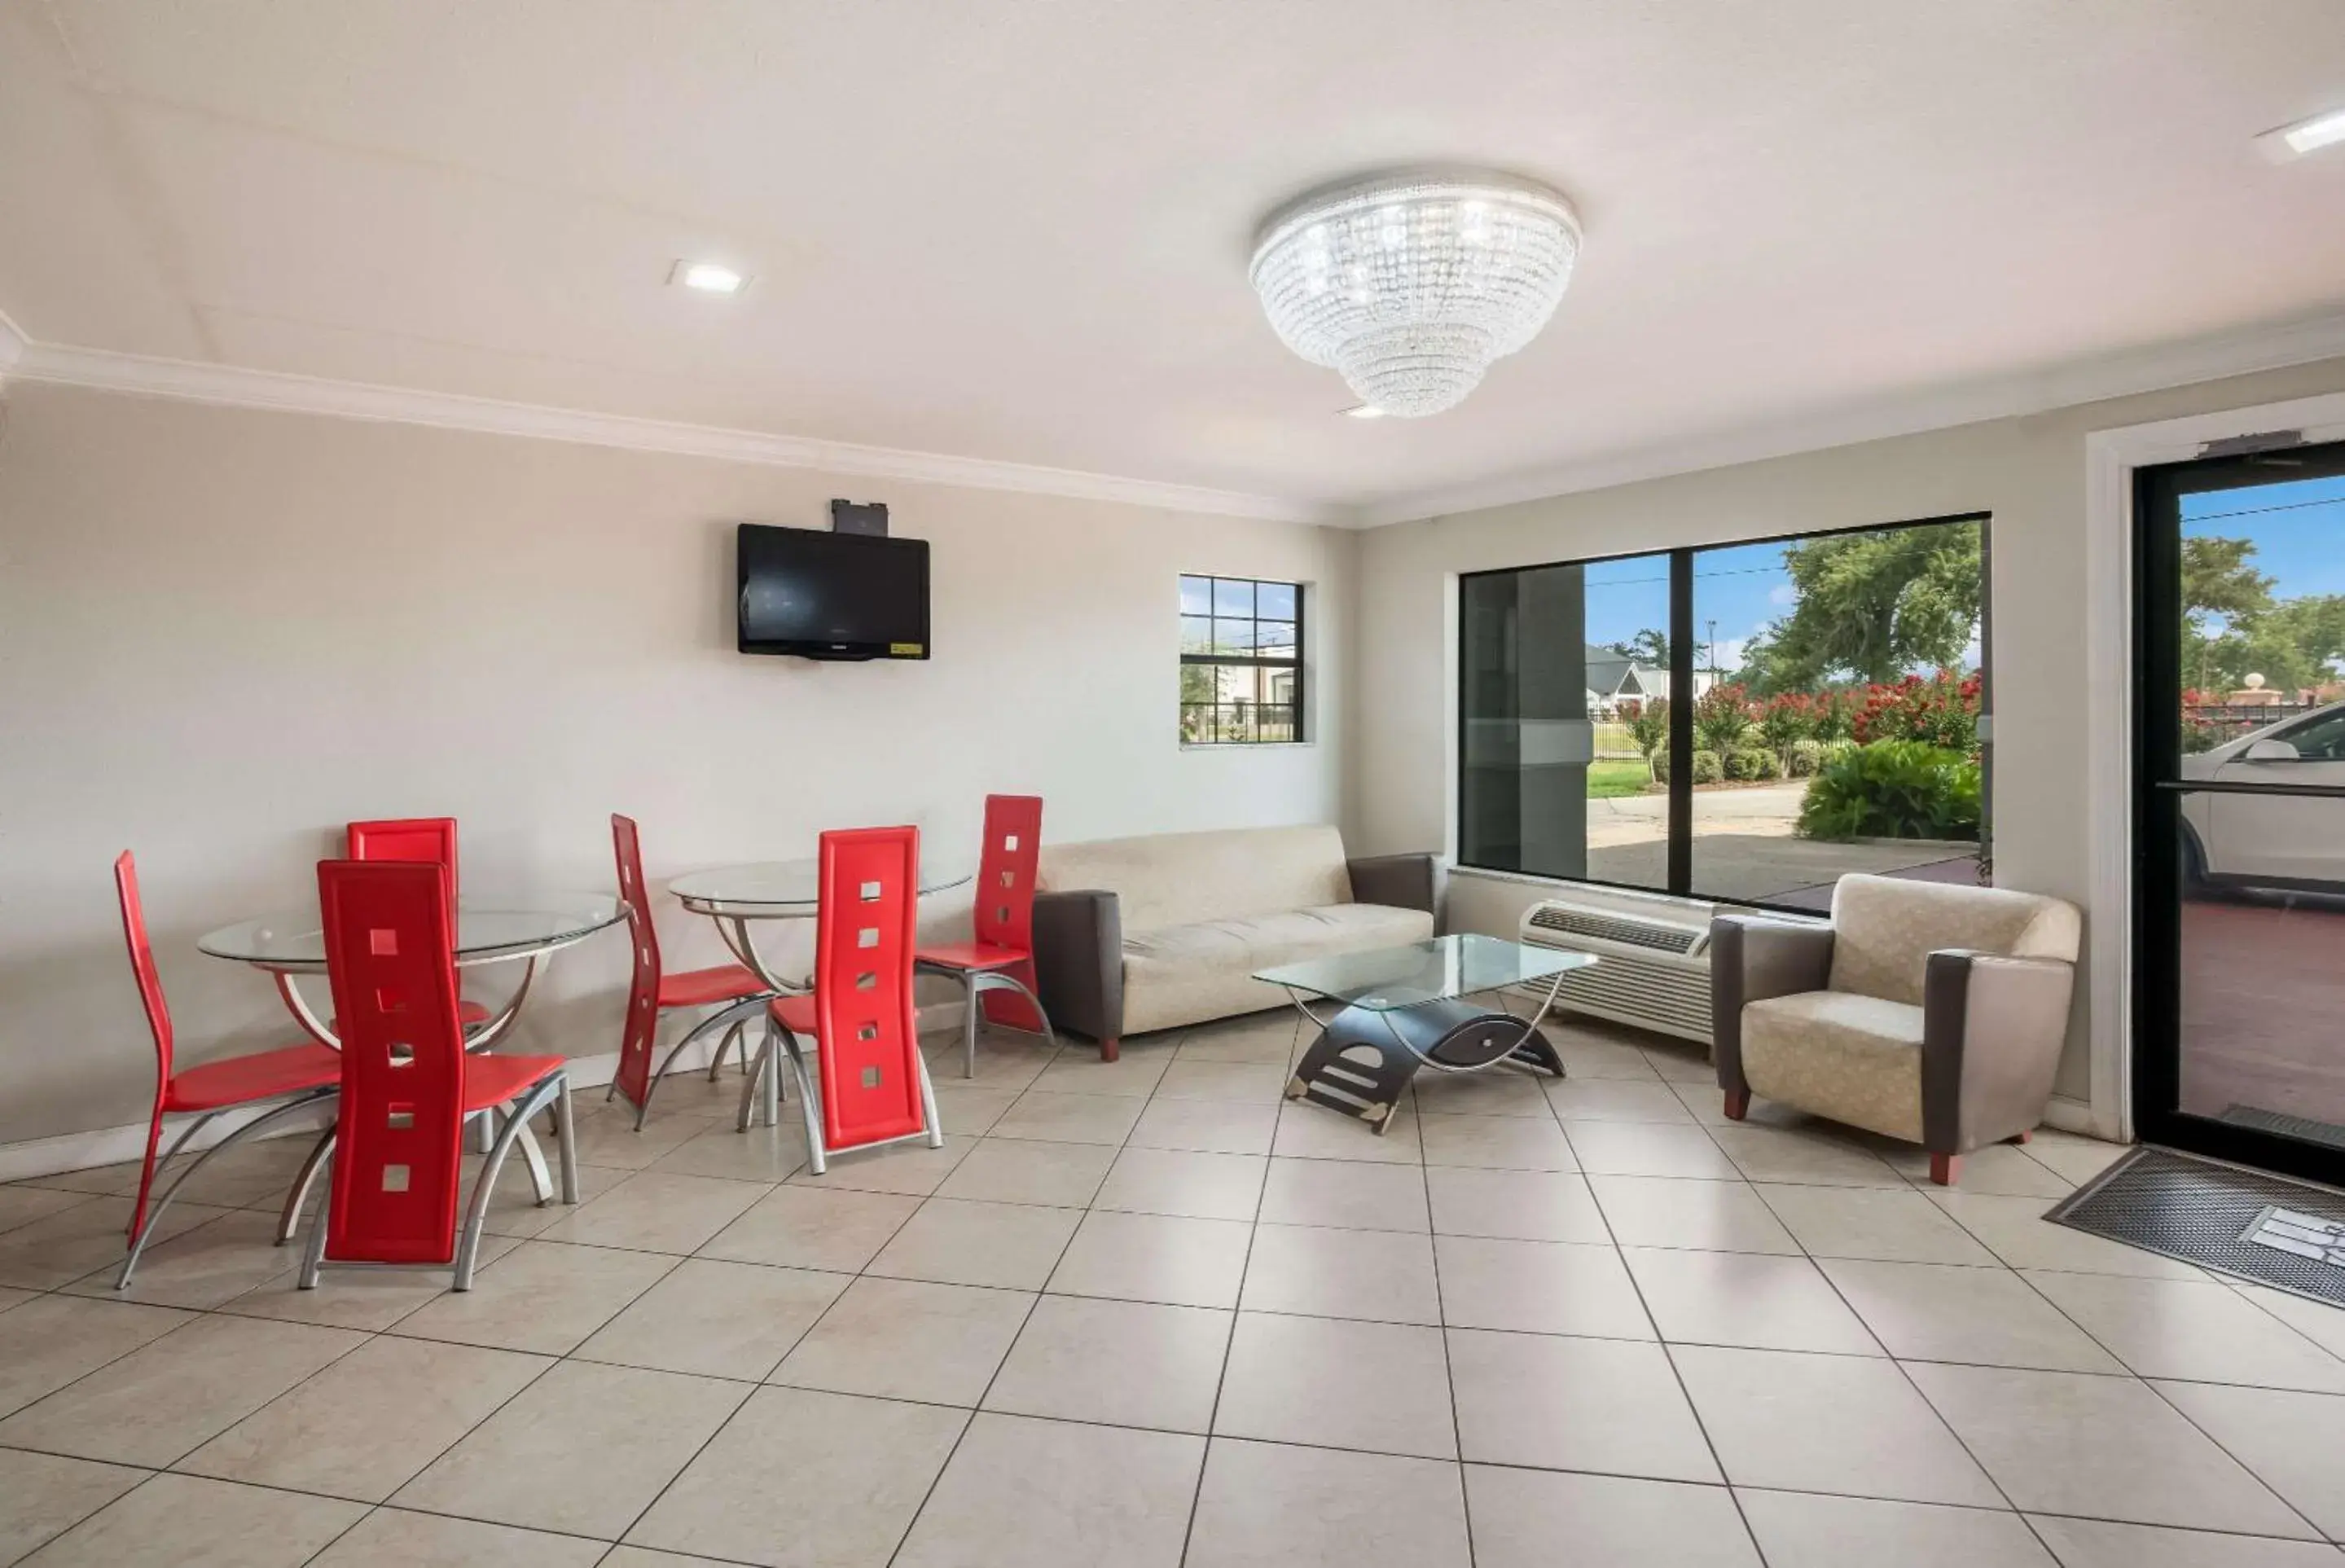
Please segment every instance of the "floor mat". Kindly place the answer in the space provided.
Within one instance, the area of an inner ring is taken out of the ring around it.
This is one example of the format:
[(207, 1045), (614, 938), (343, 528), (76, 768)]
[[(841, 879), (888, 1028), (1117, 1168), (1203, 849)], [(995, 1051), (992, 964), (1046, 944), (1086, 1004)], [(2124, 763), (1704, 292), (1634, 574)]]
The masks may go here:
[(2334, 1305), (2345, 1306), (2345, 1193), (2157, 1148), (2138, 1147), (2046, 1214), (2046, 1218), (2076, 1229)]

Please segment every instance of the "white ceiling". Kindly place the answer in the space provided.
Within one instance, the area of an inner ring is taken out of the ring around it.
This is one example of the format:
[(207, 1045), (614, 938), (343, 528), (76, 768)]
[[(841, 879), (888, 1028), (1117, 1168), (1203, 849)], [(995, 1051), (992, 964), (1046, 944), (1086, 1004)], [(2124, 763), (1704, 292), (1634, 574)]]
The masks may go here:
[[(1118, 475), (1390, 514), (1412, 497), (1528, 483), (1537, 475), (2211, 334), (2284, 326), (2345, 307), (2345, 151), (2273, 167), (2249, 146), (2256, 132), (2345, 103), (2345, 3), (2304, 0), (0, 0), (0, 306), (35, 341)], [(1589, 232), (1579, 273), (1552, 327), (1457, 410), (1423, 422), (1338, 420), (1346, 390), (1276, 343), (1244, 280), (1251, 229), (1268, 208), (1327, 178), (1419, 160), (1488, 162), (1554, 182), (1579, 205)], [(747, 295), (722, 301), (665, 286), (677, 257), (726, 259), (756, 275)]]

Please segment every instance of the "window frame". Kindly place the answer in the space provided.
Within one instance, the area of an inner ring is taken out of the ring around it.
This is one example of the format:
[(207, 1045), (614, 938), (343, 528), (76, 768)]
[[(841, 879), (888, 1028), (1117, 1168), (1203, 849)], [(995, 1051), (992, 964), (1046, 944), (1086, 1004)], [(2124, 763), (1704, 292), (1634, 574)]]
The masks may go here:
[(1467, 785), (1467, 666), (1462, 655), (1463, 615), (1457, 616), (1457, 682), (1453, 687), (1455, 760), (1448, 815), (1455, 865), (1460, 870), (1562, 885), (1582, 884), (1652, 896), (1672, 897), (1733, 908), (1812, 917), (1812, 909), (1700, 891), (1693, 888), (1693, 702), (1678, 700), (1676, 695), (1691, 689), (1695, 677), (1695, 559), (1706, 552), (1974, 522), (1981, 530), (1980, 666), (1983, 821), (1980, 851), (1982, 863), (1992, 867), (1994, 778), (1992, 557), (1993, 514), (1985, 508), (1952, 514), (1763, 535), (1714, 539), (1697, 545), (1531, 562), (1457, 574), (1460, 605), (1467, 580), (1564, 566), (1588, 566), (1626, 560), (1666, 558), (1670, 565), (1670, 711), (1665, 886), (1624, 882), (1589, 875), (1567, 879), (1501, 866), (1481, 866), (1467, 858), (1461, 822)]
[[(1258, 717), (1254, 737), (1236, 739), (1223, 738), (1217, 722), (1197, 738), (1189, 738), (1184, 727), (1187, 710), (1194, 706), (1176, 692), (1176, 735), (1183, 748), (1257, 747), (1308, 744), (1310, 738), (1306, 711), (1307, 584), (1298, 581), (1257, 578), (1213, 573), (1180, 572), (1176, 579), (1176, 602), (1179, 585), (1193, 580), (1206, 584), (1209, 605), (1217, 601), (1217, 584), (1244, 584), (1254, 592), (1254, 612), (1244, 617), (1220, 616), (1217, 610), (1211, 613), (1211, 620), (1244, 620), (1252, 626), (1287, 624), (1287, 617), (1261, 616), (1258, 593), (1264, 586), (1290, 589), (1294, 596), (1294, 650), (1291, 658), (1216, 652), (1192, 653), (1183, 646), (1179, 652), (1179, 668), (1183, 671), (1193, 666), (1210, 670), (1229, 667), (1285, 672), (1292, 676), (1292, 733), (1284, 738), (1266, 738), (1260, 736)], [(1219, 700), (1218, 694), (1211, 708), (1217, 715), (1226, 705)], [(1178, 617), (1189, 618), (1186, 609), (1176, 609)], [(1257, 714), (1264, 704), (1255, 703)]]

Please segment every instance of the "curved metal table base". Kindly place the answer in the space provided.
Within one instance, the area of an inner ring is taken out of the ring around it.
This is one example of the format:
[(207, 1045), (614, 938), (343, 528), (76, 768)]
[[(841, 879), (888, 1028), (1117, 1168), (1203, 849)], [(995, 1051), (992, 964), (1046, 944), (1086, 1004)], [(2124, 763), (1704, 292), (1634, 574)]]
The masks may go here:
[[(1379, 1136), (1387, 1132), (1400, 1095), (1421, 1067), (1445, 1073), (1480, 1072), (1505, 1063), (1561, 1078), (1566, 1075), (1561, 1058), (1538, 1027), (1553, 1006), (1563, 977), (1558, 973), (1536, 1013), (1528, 1020), (1453, 997), (1402, 1008), (1376, 1009), (1347, 1006), (1322, 1023), (1321, 1033), (1298, 1064), (1284, 1093), (1289, 1099), (1306, 1099), (1369, 1123)], [(1322, 1023), (1297, 996), (1294, 1005), (1315, 1023)]]

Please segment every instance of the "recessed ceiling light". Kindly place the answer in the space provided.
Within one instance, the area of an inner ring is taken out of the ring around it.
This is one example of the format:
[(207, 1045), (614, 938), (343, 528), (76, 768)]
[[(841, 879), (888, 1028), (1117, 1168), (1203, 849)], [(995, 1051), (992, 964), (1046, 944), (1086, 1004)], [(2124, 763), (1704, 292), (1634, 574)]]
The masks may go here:
[(670, 281), (695, 290), (727, 295), (737, 293), (745, 287), (747, 280), (741, 272), (719, 263), (705, 261), (678, 260), (672, 270)]
[(1367, 420), (1386, 417), (1386, 411), (1373, 404), (1362, 403), (1337, 411), (1344, 416), (1355, 419)]
[(2345, 142), (2345, 109), (2322, 115), (2265, 133), (2257, 139), (2269, 157), (2282, 160), (2303, 156), (2320, 149)]

